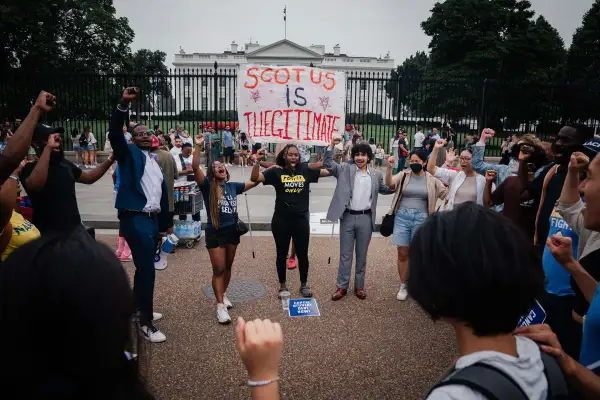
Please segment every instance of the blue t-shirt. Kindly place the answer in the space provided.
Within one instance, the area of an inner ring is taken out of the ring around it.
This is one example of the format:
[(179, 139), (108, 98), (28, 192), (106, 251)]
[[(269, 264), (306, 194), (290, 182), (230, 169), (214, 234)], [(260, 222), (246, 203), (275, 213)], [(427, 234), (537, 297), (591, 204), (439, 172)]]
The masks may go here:
[(600, 375), (600, 285), (598, 285), (595, 293), (585, 318), (582, 343), (580, 355), (580, 363), (589, 369), (596, 373), (596, 375)]
[(227, 131), (223, 132), (223, 139), (224, 147), (233, 147), (233, 136), (231, 132), (230, 131)]
[(119, 166), (117, 162), (115, 169), (115, 176), (114, 191), (118, 192), (120, 184), (120, 181)]
[[(237, 196), (243, 192), (245, 185), (244, 183), (236, 182), (228, 182), (222, 185), (222, 197), (219, 202), (220, 208), (219, 229), (236, 224), (235, 214), (237, 213)], [(211, 183), (206, 176), (200, 188), (203, 197), (207, 213), (207, 229), (212, 229), (213, 227), (210, 212), (210, 189)]]
[[(575, 295), (570, 283), (570, 273), (555, 260), (546, 244), (544, 251), (542, 260), (545, 277), (545, 286), (546, 292), (555, 295), (560, 296)], [(560, 232), (563, 237), (570, 237), (572, 240), (573, 254), (578, 255), (578, 237), (555, 209), (550, 215), (550, 227), (548, 237)]]

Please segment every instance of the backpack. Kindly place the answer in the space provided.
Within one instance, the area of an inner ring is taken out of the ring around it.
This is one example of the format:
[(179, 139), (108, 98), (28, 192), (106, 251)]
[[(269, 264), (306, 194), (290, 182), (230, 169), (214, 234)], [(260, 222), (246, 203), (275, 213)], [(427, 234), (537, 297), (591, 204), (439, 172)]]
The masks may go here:
[[(427, 397), (437, 388), (449, 385), (458, 385), (465, 386), (483, 395), (490, 400), (527, 400), (528, 397), (520, 386), (507, 374), (502, 370), (488, 364), (479, 362), (457, 371), (453, 369), (448, 373), (432, 387), (426, 397)], [(568, 387), (562, 371), (556, 359), (540, 350), (541, 358), (544, 365), (544, 371), (548, 384), (548, 392), (547, 399), (557, 400), (570, 399)]]

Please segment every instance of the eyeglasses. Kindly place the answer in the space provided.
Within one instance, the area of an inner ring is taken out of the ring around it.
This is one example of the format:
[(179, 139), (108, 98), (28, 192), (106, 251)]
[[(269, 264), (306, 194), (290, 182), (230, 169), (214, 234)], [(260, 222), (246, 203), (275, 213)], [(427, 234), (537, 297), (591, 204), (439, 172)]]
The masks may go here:
[(463, 161), (470, 161), (473, 159), (470, 157), (465, 157), (462, 156), (458, 158), (460, 159), (458, 160)]
[(151, 137), (153, 134), (153, 132), (149, 130), (147, 131), (143, 131), (133, 132), (132, 136), (133, 135), (135, 137), (143, 137), (141, 136), (147, 137)]

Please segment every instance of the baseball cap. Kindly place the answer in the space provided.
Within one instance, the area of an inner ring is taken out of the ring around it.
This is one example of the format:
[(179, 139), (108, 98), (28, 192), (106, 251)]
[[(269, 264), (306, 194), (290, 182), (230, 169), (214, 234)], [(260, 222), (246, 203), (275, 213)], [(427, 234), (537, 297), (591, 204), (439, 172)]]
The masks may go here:
[(65, 130), (63, 127), (54, 127), (44, 124), (39, 123), (36, 126), (33, 137), (33, 141), (42, 141), (47, 139), (50, 134), (57, 133), (63, 134)]
[(600, 138), (599, 138), (593, 137), (595, 138), (590, 139), (583, 144), (584, 150), (583, 152), (590, 158), (590, 160), (594, 158), (597, 155), (600, 150)]
[(152, 146), (150, 147), (154, 148), (159, 147), (159, 143), (158, 139), (156, 135), (152, 135)]

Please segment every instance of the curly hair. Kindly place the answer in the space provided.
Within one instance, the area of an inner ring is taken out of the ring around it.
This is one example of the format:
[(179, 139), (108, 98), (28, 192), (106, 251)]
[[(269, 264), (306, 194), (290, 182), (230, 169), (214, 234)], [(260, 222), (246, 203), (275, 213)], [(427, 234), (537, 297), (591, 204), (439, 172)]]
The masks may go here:
[(277, 154), (276, 159), (276, 165), (277, 165), (281, 167), (285, 167), (287, 164), (287, 160), (286, 162), (287, 157), (287, 153), (290, 148), (296, 148), (298, 151), (298, 147), (294, 144), (288, 144)]

